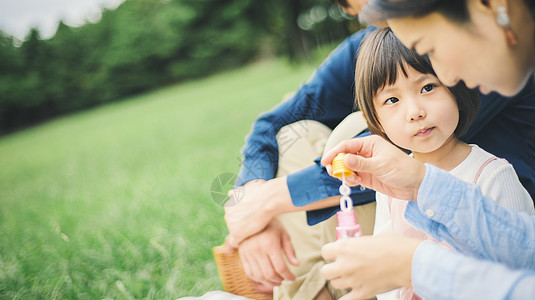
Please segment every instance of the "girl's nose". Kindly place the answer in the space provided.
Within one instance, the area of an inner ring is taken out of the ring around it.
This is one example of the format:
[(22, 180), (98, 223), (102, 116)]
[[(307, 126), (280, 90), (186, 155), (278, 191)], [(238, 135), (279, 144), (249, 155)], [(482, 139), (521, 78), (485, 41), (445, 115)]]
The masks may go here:
[(418, 102), (413, 102), (408, 109), (408, 112), (407, 117), (408, 121), (414, 121), (422, 119), (426, 117), (426, 113), (422, 106), (417, 103)]
[(414, 115), (410, 117), (410, 121), (415, 121), (421, 119), (425, 118), (424, 117), (424, 114), (422, 113), (423, 114)]

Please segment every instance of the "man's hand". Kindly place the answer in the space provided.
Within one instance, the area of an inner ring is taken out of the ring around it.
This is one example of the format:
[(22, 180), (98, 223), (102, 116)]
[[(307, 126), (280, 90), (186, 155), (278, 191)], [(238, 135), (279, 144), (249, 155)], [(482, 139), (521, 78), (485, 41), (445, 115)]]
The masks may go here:
[(350, 287), (352, 291), (341, 299), (369, 299), (377, 294), (389, 291), (393, 289), (405, 286), (410, 287), (411, 283), (412, 259), (417, 247), (422, 241), (395, 234), (386, 234), (374, 237), (368, 236), (338, 240), (338, 241), (324, 245), (322, 249), (322, 256), (327, 260), (335, 261), (323, 266), (321, 272), (326, 280), (330, 280), (333, 287), (341, 289)]
[(331, 163), (334, 157), (339, 153), (346, 153), (344, 160), (345, 165), (356, 173), (346, 178), (346, 182), (351, 186), (362, 185), (395, 198), (407, 200), (416, 200), (419, 187), (425, 175), (426, 169), (423, 164), (412, 158), (390, 143), (381, 137), (373, 135), (365, 137), (352, 139), (341, 143), (331, 150), (322, 158), (321, 163), (326, 166), (328, 171), (332, 176), (332, 168)]
[(241, 188), (239, 195), (232, 190), (228, 193), (232, 200), (228, 202), (235, 204), (230, 206), (225, 206), (225, 219), (229, 232), (228, 243), (235, 248), (244, 240), (250, 236), (263, 230), (268, 224), (278, 213), (277, 208), (283, 206), (278, 204), (284, 201), (291, 204), (291, 198), (286, 183), (286, 177), (282, 177), (267, 181), (259, 180), (253, 181), (248, 183)]
[(294, 265), (299, 265), (291, 242), (290, 237), (278, 219), (274, 218), (263, 231), (252, 236), (241, 243), (238, 249), (245, 272), (252, 280), (259, 283), (258, 289), (263, 288), (272, 290), (274, 286), (280, 285), (283, 280), (295, 280), (295, 277), (288, 268), (285, 259), (290, 263)]

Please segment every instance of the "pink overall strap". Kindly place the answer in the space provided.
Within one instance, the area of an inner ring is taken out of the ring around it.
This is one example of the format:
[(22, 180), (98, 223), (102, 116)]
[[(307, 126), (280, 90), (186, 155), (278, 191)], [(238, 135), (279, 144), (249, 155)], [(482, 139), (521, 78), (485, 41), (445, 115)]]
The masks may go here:
[(478, 179), (482, 172), (485, 167), (493, 161), (497, 159), (499, 159), (498, 158), (494, 156), (486, 160), (480, 167), (474, 178), (473, 183), (474, 184), (476, 184)]

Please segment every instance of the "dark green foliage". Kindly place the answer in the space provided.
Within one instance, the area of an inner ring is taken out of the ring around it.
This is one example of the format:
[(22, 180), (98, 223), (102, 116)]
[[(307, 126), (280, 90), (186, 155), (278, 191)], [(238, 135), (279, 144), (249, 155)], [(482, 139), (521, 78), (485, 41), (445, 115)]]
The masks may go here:
[(223, 70), (237, 67), (264, 56), (286, 55), (294, 59), (305, 58), (310, 48), (340, 40), (349, 34), (347, 20), (328, 18), (304, 30), (298, 26), (298, 18), (315, 7), (321, 7), (325, 10), (332, 9), (333, 4), (325, 0), (274, 0), (264, 1), (242, 0), (223, 1), (219, 0), (128, 0), (115, 10), (104, 10), (100, 22), (75, 28), (60, 22), (55, 36), (47, 40), (41, 40), (38, 30), (32, 30), (20, 46), (14, 46), (12, 38), (0, 32), (0, 134), (8, 132), (49, 119), (56, 116), (91, 107), (181, 81), (193, 79)]

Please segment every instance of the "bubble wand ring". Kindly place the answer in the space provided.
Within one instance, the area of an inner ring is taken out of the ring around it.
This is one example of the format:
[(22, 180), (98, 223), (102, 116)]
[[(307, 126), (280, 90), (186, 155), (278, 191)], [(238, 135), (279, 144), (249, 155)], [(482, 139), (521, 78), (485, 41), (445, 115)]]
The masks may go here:
[(340, 210), (337, 214), (338, 225), (336, 229), (337, 233), (337, 239), (356, 237), (362, 236), (360, 225), (356, 223), (356, 217), (353, 208), (353, 203), (350, 197), (351, 190), (345, 181), (345, 177), (353, 175), (353, 171), (345, 166), (344, 161), (345, 153), (340, 153), (332, 160), (333, 172), (333, 176), (342, 179), (342, 184), (339, 189), (339, 191), (342, 196), (340, 199)]

